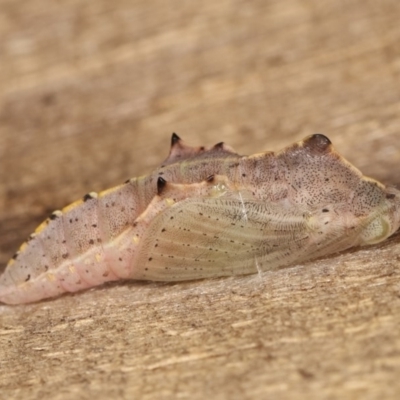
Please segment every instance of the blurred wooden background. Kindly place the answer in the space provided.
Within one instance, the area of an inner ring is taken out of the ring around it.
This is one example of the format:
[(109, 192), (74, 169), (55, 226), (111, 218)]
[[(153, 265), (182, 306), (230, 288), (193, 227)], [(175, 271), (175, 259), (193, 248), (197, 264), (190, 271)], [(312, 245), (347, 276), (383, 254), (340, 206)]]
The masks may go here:
[[(37, 224), (54, 209), (60, 208), (90, 191), (100, 191), (152, 169), (168, 155), (170, 134), (175, 131), (189, 143), (206, 146), (223, 140), (243, 154), (278, 149), (317, 131), (329, 136), (338, 150), (367, 175), (400, 186), (400, 3), (396, 0), (369, 1), (267, 0), (249, 1), (231, 0), (192, 2), (151, 0), (82, 2), (76, 1), (0, 0), (0, 269)], [(124, 283), (32, 305), (12, 307), (0, 305), (0, 396), (9, 399), (107, 399), (111, 398), (160, 399), (396, 399), (400, 397), (400, 234), (382, 244), (257, 277), (242, 277), (174, 284)]]

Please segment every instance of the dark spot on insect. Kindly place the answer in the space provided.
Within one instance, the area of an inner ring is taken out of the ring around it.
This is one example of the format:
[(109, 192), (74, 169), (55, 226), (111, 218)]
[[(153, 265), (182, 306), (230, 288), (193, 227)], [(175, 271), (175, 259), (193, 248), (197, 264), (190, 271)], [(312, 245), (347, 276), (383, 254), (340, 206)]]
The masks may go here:
[(244, 173), (243, 172), (242, 177), (246, 177), (246, 174)]
[(90, 193), (87, 194), (85, 194), (83, 198), (84, 203), (85, 202), (94, 198), (93, 197)]
[(181, 139), (175, 132), (172, 134), (171, 141), (171, 146), (173, 146), (182, 140)]
[(90, 239), (89, 242), (90, 245), (93, 245), (94, 244), (94, 240), (92, 239)]
[(123, 262), (122, 261), (124, 260), (120, 257), (119, 256), (119, 261)]
[(109, 275), (109, 271), (107, 271), (102, 274), (103, 277), (107, 277)]
[(75, 222), (78, 222), (78, 218), (75, 218)]
[(395, 198), (395, 194), (386, 194), (386, 198), (388, 199), (392, 199)]
[(152, 257), (151, 257), (147, 259), (149, 260), (147, 261), (152, 261)]
[(68, 253), (64, 253), (62, 256), (63, 259), (67, 259), (69, 255)]
[(158, 247), (158, 246), (157, 242), (154, 246), (154, 247)]
[(170, 220), (173, 220), (175, 218), (172, 216), (171, 215)]
[(236, 224), (232, 222), (231, 225), (235, 226)]
[(325, 178), (325, 181), (328, 182), (329, 180), (329, 178)]
[(327, 151), (330, 145), (331, 145), (331, 141), (325, 136), (321, 134), (314, 134), (307, 139), (304, 144), (312, 150), (316, 151), (317, 152), (322, 152)]
[(54, 219), (58, 218), (59, 214), (58, 216), (57, 213), (52, 213), (49, 218), (51, 219), (49, 220), (56, 220)]
[(97, 226), (97, 224), (92, 224), (92, 227), (96, 228)]
[(48, 265), (43, 266), (45, 267), (45, 271), (48, 271), (49, 267)]
[(322, 208), (322, 212), (327, 213), (325, 212), (329, 212), (329, 209), (324, 208), (323, 210)]
[(148, 271), (148, 268), (146, 266), (145, 271)]
[(135, 222), (131, 225), (134, 227), (135, 227), (139, 224), (136, 222)]
[(100, 243), (102, 242), (102, 239), (101, 238), (97, 238), (97, 242)]
[(68, 241), (64, 240), (60, 243), (64, 244), (67, 243), (67, 242)]
[(166, 230), (164, 227), (161, 231), (161, 232), (165, 232)]
[(69, 219), (69, 222), (72, 223), (74, 221), (71, 219)]
[(130, 183), (130, 179), (128, 179), (123, 183), (126, 184)]
[(327, 222), (323, 223), (326, 225), (329, 224), (328, 220)]
[(202, 216), (203, 216), (203, 213), (199, 212), (199, 215)]
[(212, 183), (214, 181), (215, 177), (214, 175), (209, 175), (206, 179), (206, 180), (208, 183)]
[(167, 181), (163, 178), (160, 175), (157, 180), (157, 194), (160, 196), (167, 184)]
[(19, 252), (16, 252), (12, 257), (12, 259), (16, 260), (19, 254)]
[(110, 204), (114, 207), (115, 206), (115, 202), (113, 202)]
[(85, 272), (88, 274), (89, 272), (86, 268)]

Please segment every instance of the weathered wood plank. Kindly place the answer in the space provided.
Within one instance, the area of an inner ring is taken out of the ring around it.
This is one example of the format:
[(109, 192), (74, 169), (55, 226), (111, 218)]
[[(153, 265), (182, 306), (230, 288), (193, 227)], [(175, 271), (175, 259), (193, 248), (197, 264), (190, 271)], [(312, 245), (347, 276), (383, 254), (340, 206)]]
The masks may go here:
[[(95, 1), (84, 7), (76, 2), (53, 3), (37, 0), (25, 4), (15, 1), (1, 3), (0, 44), (0, 257), (2, 266), (45, 215), (92, 190), (101, 190), (148, 171), (167, 155), (169, 136), (174, 130), (192, 144), (210, 144), (224, 140), (243, 154), (278, 148), (317, 131), (327, 134), (340, 152), (368, 175), (398, 185), (400, 160), (399, 3), (389, 0), (376, 3), (353, 0), (348, 2), (305, 0), (241, 2), (237, 0), (195, 3), (151, 1), (118, 2)], [(331, 398), (396, 399), (400, 391), (400, 289), (399, 285), (400, 235), (380, 245), (264, 275), (174, 284), (124, 283), (32, 305), (14, 307), (0, 306), (0, 394), (6, 398), (143, 398), (239, 399), (262, 398)]]

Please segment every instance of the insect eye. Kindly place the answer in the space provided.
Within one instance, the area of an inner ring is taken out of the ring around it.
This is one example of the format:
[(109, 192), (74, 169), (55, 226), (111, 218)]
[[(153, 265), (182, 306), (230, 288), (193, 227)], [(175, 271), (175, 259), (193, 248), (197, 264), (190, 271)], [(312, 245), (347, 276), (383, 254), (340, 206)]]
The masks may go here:
[(371, 245), (379, 242), (390, 236), (391, 232), (391, 228), (389, 222), (381, 215), (380, 215), (374, 219), (365, 227), (361, 233), (361, 245)]

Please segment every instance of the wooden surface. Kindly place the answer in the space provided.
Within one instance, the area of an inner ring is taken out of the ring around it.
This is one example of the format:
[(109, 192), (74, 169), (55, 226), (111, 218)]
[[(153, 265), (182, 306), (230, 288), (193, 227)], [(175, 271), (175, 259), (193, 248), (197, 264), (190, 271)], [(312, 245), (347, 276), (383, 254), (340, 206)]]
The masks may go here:
[[(152, 169), (167, 156), (171, 132), (175, 131), (190, 143), (208, 145), (224, 140), (242, 154), (278, 149), (317, 131), (327, 134), (338, 150), (365, 173), (388, 183), (400, 185), (400, 4), (397, 0), (367, 1), (363, 0), (214, 1), (192, 2), (151, 0), (76, 2), (1, 0), (0, 5), (0, 260), (2, 267), (24, 239), (46, 215), (89, 192), (104, 189)], [(0, 398), (11, 399), (207, 399), (398, 399), (400, 395), (400, 234), (380, 245), (351, 251), (319, 261), (262, 275), (173, 284), (127, 282), (31, 305), (13, 307), (0, 305)]]

